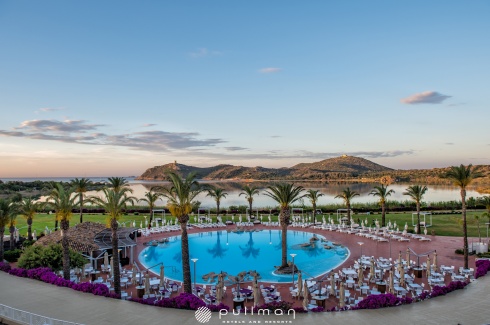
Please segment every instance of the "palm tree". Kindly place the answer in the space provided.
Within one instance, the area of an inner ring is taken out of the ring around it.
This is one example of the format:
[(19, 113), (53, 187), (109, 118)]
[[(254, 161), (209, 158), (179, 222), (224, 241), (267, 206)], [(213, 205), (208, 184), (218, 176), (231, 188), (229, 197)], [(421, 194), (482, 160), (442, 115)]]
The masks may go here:
[(150, 224), (151, 224), (153, 217), (153, 210), (154, 210), (156, 206), (156, 202), (159, 200), (162, 195), (161, 193), (158, 193), (154, 191), (159, 187), (150, 187), (150, 191), (145, 193), (145, 198), (140, 199), (137, 201), (142, 201), (147, 203), (149, 207), (150, 211), (150, 221), (149, 219)]
[(133, 191), (127, 186), (122, 186), (117, 189), (111, 188), (102, 188), (103, 198), (96, 196), (89, 197), (89, 202), (96, 204), (105, 210), (105, 212), (108, 216), (108, 221), (112, 234), (112, 253), (114, 288), (114, 292), (119, 295), (121, 294), (119, 259), (119, 255), (118, 251), (119, 247), (117, 229), (118, 231), (118, 221), (126, 208), (128, 203), (134, 204), (137, 199), (134, 197), (127, 195)]
[(8, 222), (10, 237), (10, 242), (9, 240), (10, 246), (10, 250), (15, 250), (16, 238), (15, 234), (16, 228), (15, 226), (16, 224), (17, 213), (10, 215)]
[(46, 204), (55, 210), (56, 220), (60, 220), (63, 254), (63, 275), (64, 279), (69, 280), (70, 278), (70, 259), (67, 232), (73, 209), (76, 205), (75, 201), (76, 197), (72, 188), (66, 190), (61, 183), (57, 183), (46, 200)]
[[(10, 200), (4, 199), (0, 199), (0, 262), (3, 261), (4, 255), (4, 244), (3, 237), (4, 239), (5, 228), (10, 225), (12, 218), (15, 220), (15, 218), (18, 214), (17, 205)], [(11, 236), (10, 243), (14, 242), (13, 241)]]
[(252, 206), (253, 200), (253, 196), (255, 195), (259, 195), (259, 190), (255, 187), (250, 187), (247, 185), (246, 185), (242, 188), (242, 192), (238, 195), (240, 196), (243, 194), (247, 200), (249, 204), (249, 215), (252, 219), (253, 215)]
[(361, 195), (353, 190), (352, 192), (348, 186), (345, 190), (344, 188), (341, 193), (334, 198), (338, 198), (343, 199), (344, 202), (347, 208), (347, 215), (349, 222), (351, 222), (351, 218), (350, 214), (351, 210), (351, 201), (354, 197), (359, 196)]
[(462, 164), (459, 166), (452, 166), (448, 172), (444, 175), (447, 179), (451, 180), (454, 185), (459, 187), (460, 191), (462, 206), (463, 235), (464, 239), (464, 245), (463, 249), (464, 253), (464, 268), (468, 269), (468, 244), (467, 231), (466, 208), (466, 189), (474, 180), (478, 178), (483, 177), (483, 174), (476, 169), (478, 168), (473, 168), (471, 163), (466, 167)]
[(265, 192), (265, 195), (270, 197), (278, 203), (280, 207), (280, 211), (279, 218), (282, 230), (282, 260), (281, 264), (280, 269), (287, 268), (287, 228), (290, 222), (290, 205), (305, 196), (301, 194), (304, 188), (300, 186), (295, 186), (289, 183), (281, 183), (272, 186), (268, 186), (268, 191)]
[(33, 240), (32, 231), (32, 226), (33, 220), (37, 212), (41, 209), (42, 205), (40, 202), (37, 202), (31, 198), (24, 198), (21, 202), (19, 207), (20, 211), (19, 211), (21, 215), (23, 215), (26, 220), (28, 227), (28, 240)]
[(121, 189), (129, 186), (129, 184), (127, 180), (123, 177), (109, 177), (108, 180), (108, 186), (109, 188), (113, 188), (115, 191), (119, 191)]
[(420, 208), (421, 202), (424, 196), (428, 189), (427, 186), (415, 185), (411, 185), (413, 186), (409, 186), (403, 194), (409, 196), (416, 203), (417, 217), (417, 224), (416, 233), (419, 234), (421, 233), (420, 220)]
[(388, 196), (392, 196), (390, 195), (396, 192), (392, 189), (388, 190), (388, 185), (386, 185), (386, 186), (382, 184), (381, 186), (375, 186), (373, 190), (368, 194), (371, 195), (379, 197), (379, 204), (381, 205), (382, 211), (382, 227), (386, 226), (385, 225), (385, 215), (386, 201)]
[(184, 293), (192, 293), (189, 254), (189, 247), (187, 229), (187, 224), (189, 220), (189, 213), (191, 213), (194, 202), (193, 202), (197, 195), (203, 191), (196, 179), (196, 173), (191, 173), (184, 179), (174, 172), (168, 172), (167, 175), (171, 183), (171, 188), (162, 188), (162, 195), (167, 198), (167, 206), (173, 216), (176, 217), (181, 227), (181, 243)]
[(88, 191), (90, 186), (94, 184), (93, 183), (92, 181), (86, 178), (82, 178), (80, 179), (76, 178), (73, 180), (71, 180), (70, 185), (74, 187), (74, 191), (77, 193), (78, 197), (78, 202), (80, 210), (80, 223), (83, 223), (83, 208), (84, 194)]
[(318, 199), (322, 196), (324, 196), (325, 195), (318, 190), (313, 190), (311, 189), (307, 191), (307, 193), (303, 196), (309, 199), (312, 205), (313, 209), (313, 223), (316, 224), (316, 205), (318, 201)]
[(219, 215), (220, 203), (222, 198), (227, 198), (225, 197), (229, 194), (223, 189), (219, 188), (215, 188), (212, 187), (206, 191), (208, 192), (206, 196), (210, 196), (211, 197), (215, 200), (217, 208), (217, 218)]
[(490, 214), (490, 196), (484, 196), (480, 198), (479, 197), (479, 202), (484, 205), (487, 210), (487, 213)]

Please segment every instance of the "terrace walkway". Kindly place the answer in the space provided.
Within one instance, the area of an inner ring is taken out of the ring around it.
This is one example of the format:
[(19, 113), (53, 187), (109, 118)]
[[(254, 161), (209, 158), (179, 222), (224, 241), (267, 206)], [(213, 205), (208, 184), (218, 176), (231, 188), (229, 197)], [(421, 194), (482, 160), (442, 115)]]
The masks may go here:
[[(0, 303), (23, 310), (46, 316), (91, 325), (122, 324), (167, 324), (194, 325), (201, 324), (195, 319), (193, 311), (169, 309), (141, 305), (127, 301), (117, 300), (94, 296), (90, 294), (78, 292), (65, 288), (61, 288), (34, 280), (19, 278), (0, 271)], [(488, 307), (488, 290), (490, 290), (490, 274), (474, 282), (465, 289), (454, 292), (447, 295), (412, 305), (374, 310), (349, 311), (345, 312), (297, 314), (295, 321), (292, 317), (282, 316), (225, 316), (219, 321), (217, 313), (213, 313), (211, 320), (207, 324), (246, 323), (260, 320), (262, 324), (285, 321), (290, 324), (380, 324), (446, 324), (479, 325), (490, 323), (490, 311)]]

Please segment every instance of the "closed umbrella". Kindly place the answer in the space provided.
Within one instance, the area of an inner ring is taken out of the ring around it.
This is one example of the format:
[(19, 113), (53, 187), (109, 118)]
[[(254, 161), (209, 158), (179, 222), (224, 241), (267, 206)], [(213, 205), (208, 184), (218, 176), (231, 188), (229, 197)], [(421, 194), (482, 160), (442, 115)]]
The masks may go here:
[(149, 276), (147, 273), (145, 276), (145, 290), (144, 294), (147, 295), (151, 294), (150, 293), (150, 281)]
[(406, 258), (407, 266), (410, 266), (410, 251), (408, 247), (406, 253)]
[(163, 287), (164, 285), (164, 267), (162, 264), (160, 267), (160, 287)]
[(104, 268), (107, 269), (108, 269), (109, 265), (109, 259), (107, 251), (104, 254)]
[(303, 273), (299, 272), (297, 280), (297, 284), (298, 300), (300, 296), (303, 288), (302, 278), (302, 274)]
[(335, 296), (335, 278), (333, 272), (330, 277), (330, 295), (331, 295)]
[(37, 239), (37, 234), (35, 229), (33, 232), (33, 240), (36, 241)]
[(344, 283), (342, 282), (340, 283), (339, 304), (340, 308), (344, 307), (345, 305), (345, 294)]
[(303, 297), (303, 306), (304, 310), (308, 310), (308, 306), (309, 302), (308, 295), (309, 294), (308, 287), (305, 280), (305, 282), (303, 288), (304, 288)]
[(398, 261), (399, 265), (402, 265), (402, 254), (400, 250), (399, 255), (399, 257)]
[(370, 275), (369, 279), (370, 281), (374, 279), (375, 277), (375, 264), (373, 256), (371, 259)]
[(405, 286), (405, 271), (403, 265), (400, 269), (400, 285), (401, 287)]
[(424, 235), (427, 235), (427, 229), (428, 228), (424, 227)]
[(253, 305), (254, 307), (259, 305), (260, 295), (258, 285), (256, 281), (253, 285), (253, 289), (254, 301)]
[(438, 253), (434, 252), (433, 263), (434, 267), (434, 271), (437, 272), (437, 254)]
[(427, 255), (427, 264), (426, 262), (427, 266), (427, 277), (430, 277), (431, 273), (431, 264), (430, 257), (431, 256)]
[(390, 270), (389, 277), (389, 292), (393, 294), (394, 294), (394, 283), (393, 272), (394, 271)]
[(363, 270), (362, 265), (359, 265), (358, 272), (358, 285), (360, 286), (362, 285), (363, 277)]
[(132, 273), (132, 277), (131, 281), (133, 285), (136, 285), (137, 281), (137, 269), (135, 264), (133, 262)]
[(111, 256), (110, 263), (110, 274), (112, 278), (114, 275), (114, 270), (113, 259)]

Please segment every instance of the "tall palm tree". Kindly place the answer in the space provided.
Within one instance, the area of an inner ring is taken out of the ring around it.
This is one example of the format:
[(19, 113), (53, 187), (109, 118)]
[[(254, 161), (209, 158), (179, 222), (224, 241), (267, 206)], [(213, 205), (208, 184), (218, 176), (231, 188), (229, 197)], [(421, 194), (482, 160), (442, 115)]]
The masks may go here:
[(347, 208), (347, 216), (350, 223), (351, 221), (351, 214), (350, 216), (351, 208), (351, 201), (354, 197), (359, 196), (361, 195), (353, 190), (352, 192), (348, 186), (347, 188), (343, 189), (341, 193), (334, 197), (337, 198), (343, 199), (344, 202)]
[(290, 205), (305, 196), (301, 194), (303, 193), (304, 188), (300, 186), (295, 186), (289, 183), (280, 183), (272, 186), (268, 186), (268, 191), (265, 192), (265, 195), (270, 197), (278, 203), (280, 207), (280, 211), (279, 218), (282, 230), (282, 260), (281, 264), (280, 269), (287, 268), (287, 228), (290, 222)]
[[(4, 255), (4, 244), (3, 237), (4, 239), (5, 228), (10, 225), (11, 220), (14, 219), (14, 221), (18, 213), (18, 209), (17, 205), (10, 200), (6, 199), (0, 199), (0, 262), (3, 261)], [(12, 244), (12, 236), (10, 241)]]
[(249, 204), (249, 215), (252, 219), (253, 215), (252, 207), (253, 201), (253, 196), (255, 195), (259, 195), (259, 191), (258, 188), (252, 186), (251, 188), (249, 185), (245, 185), (242, 189), (242, 192), (238, 195), (241, 196), (243, 194), (245, 197)]
[(118, 221), (129, 203), (133, 205), (137, 198), (127, 195), (133, 191), (127, 186), (123, 186), (117, 189), (111, 188), (102, 188), (103, 197), (95, 196), (90, 196), (88, 200), (104, 209), (106, 214), (108, 215), (108, 221), (112, 234), (112, 254), (113, 268), (114, 292), (120, 296), (121, 292), (119, 262), (119, 255), (118, 251), (119, 247), (117, 229), (118, 231)]
[(156, 206), (156, 202), (161, 198), (162, 194), (155, 191), (158, 187), (155, 186), (150, 188), (150, 191), (146, 192), (145, 193), (145, 197), (141, 199), (137, 200), (140, 202), (145, 202), (148, 204), (150, 211), (150, 218), (149, 222), (151, 223), (153, 218), (153, 210), (154, 210)]
[(30, 198), (24, 198), (20, 203), (19, 207), (20, 213), (26, 220), (28, 227), (28, 240), (33, 240), (32, 231), (32, 226), (33, 220), (37, 212), (41, 209), (42, 205), (42, 203), (40, 202), (36, 202), (34, 199)]
[(459, 166), (452, 166), (448, 172), (444, 176), (452, 182), (456, 186), (460, 187), (460, 192), (462, 204), (462, 213), (463, 229), (464, 245), (463, 249), (464, 253), (464, 267), (468, 269), (468, 244), (467, 231), (466, 208), (466, 189), (474, 180), (483, 176), (484, 175), (470, 164), (466, 167), (462, 164)]
[(69, 228), (69, 222), (72, 216), (72, 211), (76, 204), (75, 202), (76, 198), (73, 188), (65, 189), (61, 183), (57, 183), (49, 195), (46, 200), (46, 205), (55, 210), (56, 219), (60, 221), (63, 253), (63, 276), (66, 280), (70, 280), (70, 259), (67, 232)]
[(479, 199), (479, 202), (484, 205), (486, 209), (488, 214), (490, 214), (490, 196), (484, 196)]
[(191, 173), (184, 179), (174, 172), (168, 172), (167, 175), (171, 183), (170, 187), (161, 188), (163, 196), (167, 198), (167, 206), (173, 216), (176, 217), (181, 227), (181, 247), (182, 257), (183, 279), (183, 284), (184, 292), (188, 293), (192, 293), (192, 289), (190, 269), (188, 236), (187, 231), (187, 224), (189, 220), (189, 213), (191, 213), (195, 197), (203, 191), (196, 179), (196, 173)]
[(386, 186), (382, 184), (381, 186), (375, 186), (373, 190), (368, 194), (371, 195), (379, 197), (379, 204), (381, 205), (382, 211), (382, 227), (386, 226), (385, 225), (386, 203), (387, 197), (392, 196), (390, 195), (396, 192), (392, 189), (388, 190), (388, 185), (386, 185)]
[(16, 239), (16, 234), (15, 236), (16, 229), (15, 224), (16, 226), (16, 219), (18, 215), (17, 213), (10, 215), (8, 222), (10, 237), (10, 250), (14, 250), (15, 249)]
[(421, 202), (424, 196), (428, 189), (427, 186), (415, 185), (411, 185), (413, 186), (409, 186), (403, 194), (409, 196), (416, 203), (417, 217), (417, 234), (421, 234), (420, 219), (420, 208)]
[(112, 188), (116, 191), (118, 191), (123, 188), (128, 187), (129, 187), (129, 182), (123, 177), (109, 177), (108, 179), (108, 183), (107, 187)]
[(309, 189), (304, 196), (305, 197), (309, 199), (311, 204), (312, 204), (313, 210), (313, 223), (316, 224), (316, 211), (318, 199), (322, 196), (324, 196), (325, 195), (318, 190), (315, 190)]
[(221, 199), (226, 198), (226, 197), (228, 194), (224, 189), (218, 188), (214, 188), (212, 187), (207, 190), (207, 192), (208, 192), (206, 196), (210, 196), (211, 197), (215, 200), (217, 208), (217, 217), (219, 216), (220, 206)]
[(80, 210), (80, 223), (83, 223), (83, 211), (84, 195), (89, 189), (89, 187), (93, 185), (93, 183), (90, 179), (86, 178), (82, 178), (80, 179), (76, 178), (72, 180), (71, 180), (70, 184), (74, 189), (78, 196), (78, 202)]

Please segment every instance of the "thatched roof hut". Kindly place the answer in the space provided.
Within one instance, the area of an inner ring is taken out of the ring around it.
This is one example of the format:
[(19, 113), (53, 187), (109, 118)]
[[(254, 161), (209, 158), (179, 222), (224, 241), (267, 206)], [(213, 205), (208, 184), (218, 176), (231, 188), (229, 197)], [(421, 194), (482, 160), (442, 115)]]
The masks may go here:
[[(67, 231), (68, 244), (71, 249), (80, 252), (90, 252), (100, 250), (99, 245), (96, 244), (95, 239), (97, 235), (107, 229), (105, 225), (99, 223), (89, 222), (84, 222), (71, 227)], [(61, 230), (58, 230), (37, 240), (35, 244), (38, 245), (42, 245), (46, 246), (52, 244), (61, 244), (62, 239), (61, 234)]]

